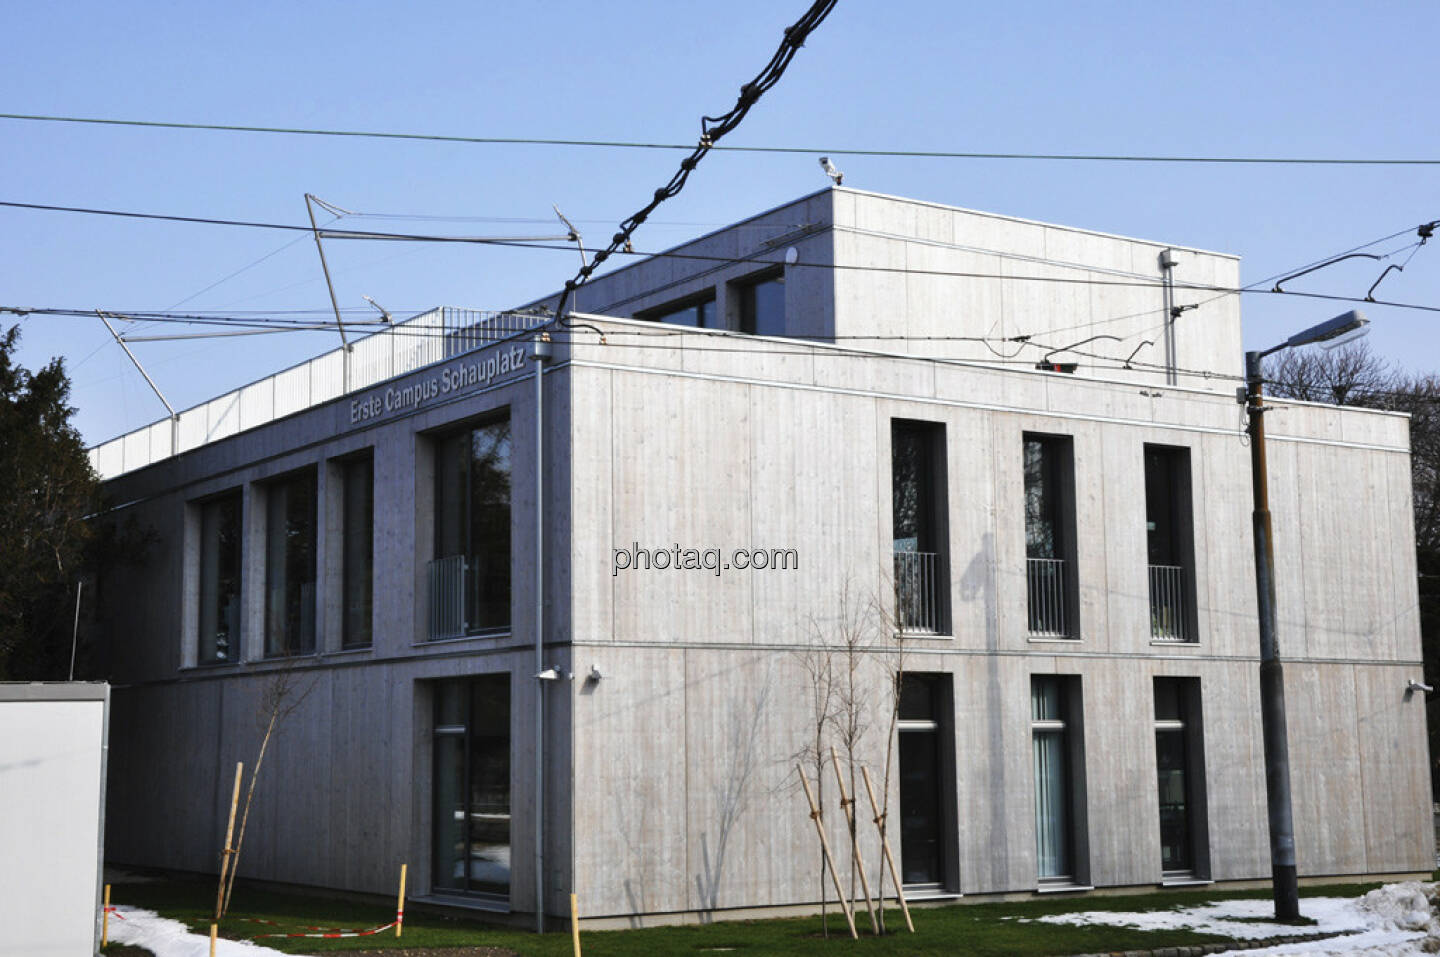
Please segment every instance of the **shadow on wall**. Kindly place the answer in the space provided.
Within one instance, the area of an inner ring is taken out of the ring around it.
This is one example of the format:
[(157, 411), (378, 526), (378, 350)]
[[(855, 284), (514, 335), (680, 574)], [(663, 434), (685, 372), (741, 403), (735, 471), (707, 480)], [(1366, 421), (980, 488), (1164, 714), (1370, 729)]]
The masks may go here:
[[(994, 537), (992, 533), (985, 533), (979, 548), (966, 567), (959, 581), (961, 599), (967, 602), (984, 601), (985, 648), (993, 653), (999, 649)], [(986, 751), (994, 762), (989, 769), (991, 794), (1009, 794), (1006, 777), (1003, 693), (999, 655), (985, 655), (985, 733)], [(1005, 801), (990, 801), (988, 832), (989, 851), (986, 856), (991, 864), (990, 887), (1005, 887), (1008, 876), (1005, 871), (1010, 855)]]
[(714, 785), (714, 796), (718, 817), (713, 855), (707, 831), (700, 834), (702, 872), (695, 876), (700, 907), (706, 912), (701, 919), (708, 923), (718, 906), (729, 844), (735, 828), (747, 808), (758, 755), (757, 735), (768, 710), (771, 691), (769, 671), (765, 678), (750, 694), (732, 697), (726, 721), (725, 750), (718, 765), (722, 773)]

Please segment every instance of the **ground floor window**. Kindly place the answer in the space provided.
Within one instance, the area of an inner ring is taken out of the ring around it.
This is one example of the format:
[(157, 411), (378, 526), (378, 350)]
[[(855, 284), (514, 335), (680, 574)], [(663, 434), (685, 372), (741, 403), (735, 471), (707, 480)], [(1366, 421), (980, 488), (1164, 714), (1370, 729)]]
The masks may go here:
[(511, 731), (509, 674), (502, 674), (437, 682), (434, 695), (433, 886), (439, 891), (508, 898), (510, 886)]
[(1077, 785), (1083, 773), (1077, 717), (1079, 704), (1078, 679), (1071, 676), (1037, 675), (1032, 677), (1032, 742), (1034, 777), (1037, 874), (1040, 882), (1062, 884), (1079, 883), (1078, 836), (1081, 830), (1079, 815), (1081, 788)]
[(953, 778), (946, 752), (949, 747), (947, 716), (950, 696), (950, 675), (906, 673), (900, 677), (900, 709), (898, 726), (901, 868), (904, 882), (908, 888), (943, 888), (947, 882), (946, 856), (948, 823), (946, 795), (953, 795)]
[(1199, 870), (1203, 849), (1203, 747), (1198, 717), (1199, 679), (1156, 677), (1154, 681), (1157, 784), (1163, 876), (1168, 879), (1192, 878)]

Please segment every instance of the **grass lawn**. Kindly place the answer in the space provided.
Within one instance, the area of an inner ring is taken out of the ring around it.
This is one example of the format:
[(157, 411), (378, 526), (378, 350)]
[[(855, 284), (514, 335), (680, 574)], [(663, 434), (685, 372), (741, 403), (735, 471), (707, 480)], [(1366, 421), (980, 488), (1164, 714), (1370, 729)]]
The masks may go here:
[[(690, 955), (717, 952), (787, 955), (815, 955), (842, 952), (870, 955), (956, 955), (1034, 957), (1222, 942), (1230, 939), (1185, 931), (1143, 931), (1112, 927), (1023, 923), (1016, 919), (1083, 910), (1162, 910), (1211, 900), (1270, 897), (1267, 890), (1162, 892), (1130, 896), (967, 904), (913, 911), (917, 933), (909, 934), (898, 911), (886, 918), (893, 933), (881, 939), (864, 934), (869, 922), (862, 912), (857, 922), (863, 933), (858, 942), (849, 941), (842, 916), (830, 916), (830, 939), (823, 938), (820, 917), (739, 922), (621, 931), (581, 931), (583, 953), (597, 957)], [(258, 942), (285, 952), (320, 954), (336, 951), (369, 951), (392, 948), (501, 948), (525, 957), (567, 957), (571, 954), (569, 933), (538, 935), (470, 921), (407, 912), (403, 938), (397, 940), (390, 930), (377, 936), (343, 939), (267, 939)], [(300, 932), (306, 925), (367, 929), (391, 921), (391, 909), (346, 899), (289, 895), (241, 886), (236, 887), (231, 913), (222, 927), (222, 936), (244, 938), (270, 931)], [(194, 932), (206, 935), (214, 901), (214, 882), (169, 880), (115, 885), (112, 902), (142, 907), (188, 923)], [(1321, 886), (1303, 891), (1304, 896), (1357, 896), (1378, 884)], [(281, 928), (240, 921), (242, 917), (275, 921)]]

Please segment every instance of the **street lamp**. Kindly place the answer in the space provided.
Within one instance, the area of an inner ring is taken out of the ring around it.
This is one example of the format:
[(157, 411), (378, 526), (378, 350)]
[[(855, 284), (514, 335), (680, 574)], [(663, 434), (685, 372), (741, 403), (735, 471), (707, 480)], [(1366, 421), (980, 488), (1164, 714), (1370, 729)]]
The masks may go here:
[(1260, 645), (1260, 690), (1273, 891), (1276, 920), (1294, 920), (1299, 917), (1297, 873), (1291, 799), (1283, 672), (1278, 652), (1275, 606), (1273, 542), (1268, 497), (1268, 481), (1265, 446), (1262, 358), (1281, 350), (1324, 341), (1329, 349), (1367, 333), (1369, 321), (1356, 309), (1296, 334), (1272, 349), (1246, 352), (1246, 386), (1244, 394), (1251, 454), (1254, 511), (1253, 530)]

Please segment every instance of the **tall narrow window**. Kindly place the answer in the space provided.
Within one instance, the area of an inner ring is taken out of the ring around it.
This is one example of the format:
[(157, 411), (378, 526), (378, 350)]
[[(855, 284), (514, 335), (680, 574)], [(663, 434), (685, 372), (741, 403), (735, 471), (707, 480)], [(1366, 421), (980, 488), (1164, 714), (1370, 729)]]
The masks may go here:
[(344, 648), (362, 648), (372, 645), (373, 595), (374, 464), (373, 456), (358, 457), (341, 463), (342, 495), (342, 603), (343, 607), (342, 644)]
[(436, 448), (435, 532), (436, 558), (430, 564), (430, 636), (434, 639), (506, 630), (510, 623), (510, 584), (511, 435), (509, 416), (447, 434), (438, 440)]
[(201, 664), (237, 661), (240, 657), (242, 541), (241, 527), (242, 494), (238, 489), (200, 504), (200, 581), (197, 659)]
[(1080, 753), (1077, 720), (1079, 705), (1078, 678), (1051, 675), (1032, 676), (1031, 700), (1038, 878), (1041, 884), (1074, 884), (1079, 882), (1080, 860), (1077, 837), (1084, 821), (1077, 820), (1080, 810), (1078, 782), (1083, 772), (1083, 758)]
[(1193, 548), (1189, 453), (1188, 449), (1147, 445), (1144, 449), (1149, 590), (1152, 639), (1193, 642), (1196, 637), (1194, 604), (1195, 584)]
[(1199, 679), (1155, 677), (1154, 682), (1156, 754), (1162, 874), (1167, 881), (1193, 878), (1201, 869), (1205, 846), (1202, 724), (1199, 717)]
[(950, 708), (950, 675), (909, 673), (901, 675), (898, 729), (901, 867), (905, 886), (916, 889), (942, 889), (947, 883), (946, 849), (951, 842), (947, 805), (953, 797), (953, 778), (946, 752), (951, 747), (949, 718)]
[(266, 512), (266, 534), (265, 653), (267, 657), (309, 653), (315, 651), (316, 511), (316, 472), (308, 470), (293, 477), (268, 484), (265, 490)]
[(510, 890), (511, 740), (509, 675), (503, 674), (437, 682), (434, 701), (432, 840), (433, 884), (436, 890), (505, 899)]
[(1023, 445), (1024, 489), (1027, 578), (1028, 630), (1033, 635), (1074, 638), (1078, 633), (1074, 610), (1076, 606), (1074, 563), (1073, 457), (1071, 441), (1066, 437), (1025, 434)]
[(757, 280), (742, 282), (735, 287), (739, 297), (739, 326), (741, 332), (758, 335), (781, 336), (785, 333), (785, 282), (783, 272), (773, 272)]
[(892, 421), (892, 495), (894, 578), (897, 623), (902, 631), (935, 634), (948, 632), (948, 575), (945, 550), (945, 443), (943, 425), (905, 420)]

